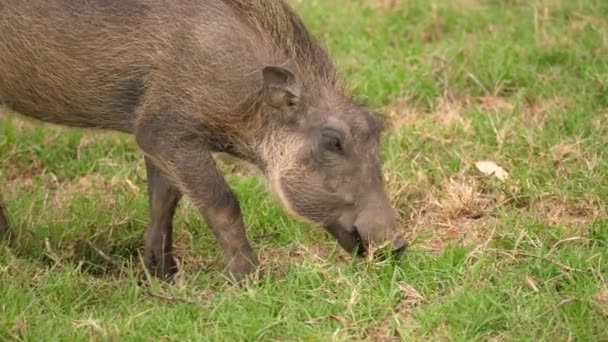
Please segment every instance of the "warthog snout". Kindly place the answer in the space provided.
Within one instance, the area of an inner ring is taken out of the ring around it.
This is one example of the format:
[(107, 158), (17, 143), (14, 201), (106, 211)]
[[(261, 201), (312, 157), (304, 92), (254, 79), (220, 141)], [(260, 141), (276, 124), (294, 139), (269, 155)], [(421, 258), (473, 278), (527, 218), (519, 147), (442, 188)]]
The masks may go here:
[(382, 197), (378, 196), (367, 203), (362, 210), (357, 213), (344, 215), (339, 219), (326, 226), (326, 228), (344, 249), (350, 253), (355, 252), (361, 256), (366, 255), (370, 249), (380, 247), (389, 248), (394, 255), (400, 253), (407, 247), (407, 241), (398, 236), (394, 211)]

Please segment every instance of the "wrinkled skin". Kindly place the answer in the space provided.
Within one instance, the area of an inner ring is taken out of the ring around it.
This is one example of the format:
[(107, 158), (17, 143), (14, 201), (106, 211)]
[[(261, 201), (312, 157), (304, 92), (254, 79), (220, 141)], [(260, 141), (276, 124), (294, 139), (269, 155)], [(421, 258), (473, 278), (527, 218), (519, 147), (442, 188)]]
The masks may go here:
[[(281, 193), (283, 201), (290, 210), (299, 216), (324, 226), (333, 237), (349, 252), (357, 250), (360, 254), (373, 245), (380, 245), (394, 238), (394, 227), (395, 215), (387, 200), (383, 187), (383, 179), (378, 151), (380, 130), (375, 118), (365, 107), (357, 105), (335, 109), (309, 108), (305, 114), (308, 120), (298, 123), (290, 134), (295, 135), (300, 134), (303, 142), (300, 149), (294, 149), (294, 160), (291, 166), (282, 170), (277, 192)], [(403, 247), (404, 242), (397, 239), (394, 246), (395, 250)], [(331, 111), (331, 116), (322, 115)]]
[[(223, 152), (257, 165), (267, 178), (271, 189), (290, 213), (324, 228), (349, 252), (365, 253), (370, 247), (389, 243), (398, 251), (405, 243), (397, 238), (393, 211), (384, 193), (378, 149), (380, 130), (374, 117), (364, 105), (358, 104), (340, 87), (331, 60), (308, 32), (299, 18), (284, 2), (276, 0), (157, 0), (91, 1), (84, 3), (67, 0), (0, 0), (0, 102), (16, 112), (42, 121), (70, 126), (113, 130), (133, 135), (145, 156), (150, 207), (150, 222), (145, 232), (144, 261), (149, 271), (161, 279), (172, 279), (177, 270), (172, 254), (172, 223), (176, 206), (182, 197), (188, 197), (197, 207), (222, 248), (227, 271), (236, 280), (240, 280), (257, 268), (258, 260), (247, 238), (238, 200), (215, 165), (214, 153)], [(0, 237), (11, 236), (7, 220), (0, 206)]]

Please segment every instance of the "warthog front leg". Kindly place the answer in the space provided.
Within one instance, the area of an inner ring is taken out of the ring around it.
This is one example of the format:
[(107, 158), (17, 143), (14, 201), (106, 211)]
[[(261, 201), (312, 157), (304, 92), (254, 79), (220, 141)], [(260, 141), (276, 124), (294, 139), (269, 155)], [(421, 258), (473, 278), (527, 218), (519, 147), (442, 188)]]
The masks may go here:
[(145, 159), (149, 197), (150, 218), (150, 222), (145, 232), (144, 262), (148, 270), (158, 278), (170, 281), (177, 271), (177, 267), (173, 259), (172, 250), (172, 222), (176, 207), (181, 196), (180, 192), (172, 186), (162, 173), (153, 163), (147, 156)]
[[(237, 281), (241, 280), (257, 266), (258, 260), (247, 239), (239, 203), (236, 197), (217, 168), (211, 153), (206, 148), (206, 140), (187, 134), (187, 128), (170, 129), (165, 122), (158, 122), (152, 118), (139, 123), (136, 135), (137, 142), (147, 155), (171, 180), (181, 192), (191, 198), (202, 214), (224, 252), (224, 260), (229, 274)], [(189, 123), (183, 126), (188, 127)]]

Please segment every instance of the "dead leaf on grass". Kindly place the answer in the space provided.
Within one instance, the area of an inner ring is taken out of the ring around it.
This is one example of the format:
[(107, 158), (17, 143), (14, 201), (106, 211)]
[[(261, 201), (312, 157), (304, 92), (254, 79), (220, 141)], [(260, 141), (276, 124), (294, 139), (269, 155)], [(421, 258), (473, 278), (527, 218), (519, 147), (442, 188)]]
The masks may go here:
[(508, 173), (501, 167), (492, 161), (479, 161), (475, 163), (476, 168), (481, 172), (489, 176), (493, 176), (497, 178), (502, 181), (505, 181), (508, 177)]

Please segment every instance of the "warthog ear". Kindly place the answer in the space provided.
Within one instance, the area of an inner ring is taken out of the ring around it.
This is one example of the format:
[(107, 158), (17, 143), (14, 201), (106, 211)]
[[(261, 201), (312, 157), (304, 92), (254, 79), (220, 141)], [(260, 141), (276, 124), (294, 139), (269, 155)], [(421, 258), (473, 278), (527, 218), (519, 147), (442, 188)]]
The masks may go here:
[(268, 66), (262, 70), (266, 97), (266, 101), (272, 106), (278, 108), (291, 107), (297, 105), (299, 102), (302, 88), (301, 84), (295, 75), (290, 71), (282, 67)]

